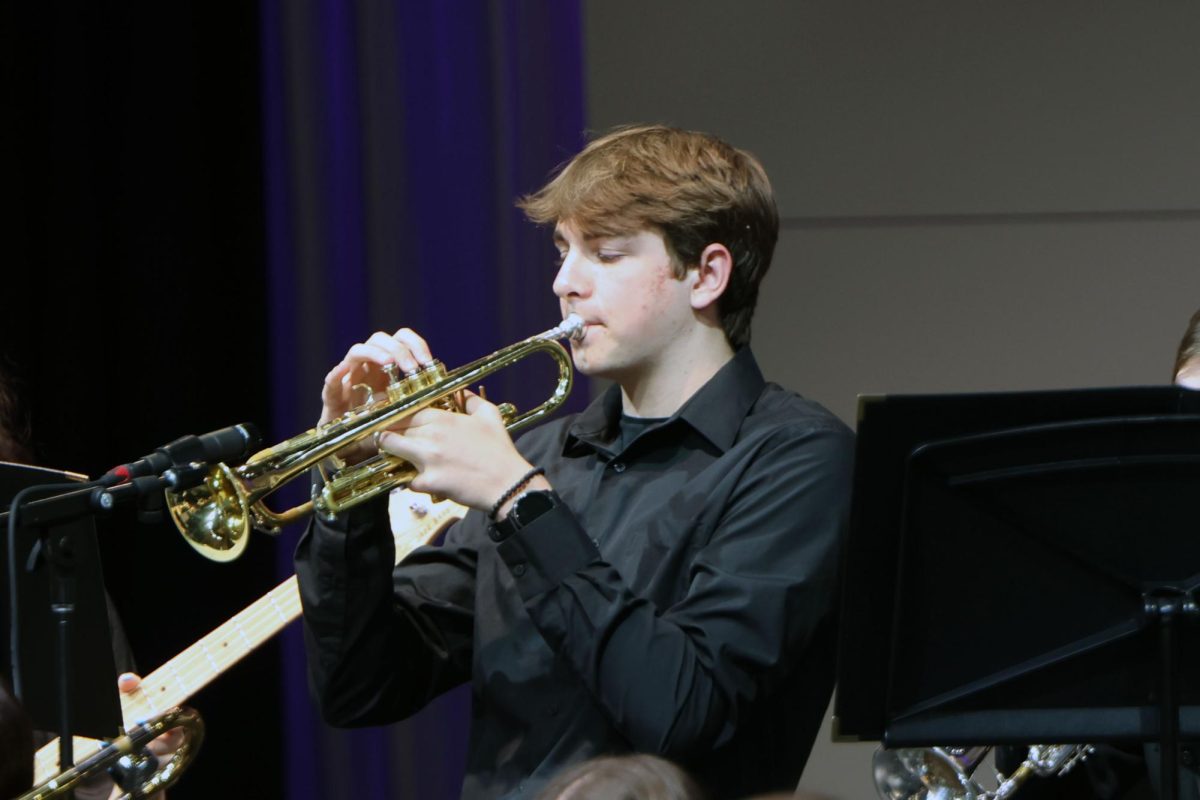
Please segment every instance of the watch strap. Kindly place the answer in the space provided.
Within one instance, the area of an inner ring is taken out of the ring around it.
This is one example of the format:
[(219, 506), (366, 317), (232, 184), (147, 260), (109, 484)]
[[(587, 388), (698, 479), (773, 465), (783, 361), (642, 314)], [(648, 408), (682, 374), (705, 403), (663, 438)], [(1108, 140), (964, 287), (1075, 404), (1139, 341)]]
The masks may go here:
[(489, 536), (496, 542), (501, 542), (539, 517), (560, 504), (560, 500), (552, 490), (527, 490), (518, 496), (504, 519), (494, 522), (489, 528)]

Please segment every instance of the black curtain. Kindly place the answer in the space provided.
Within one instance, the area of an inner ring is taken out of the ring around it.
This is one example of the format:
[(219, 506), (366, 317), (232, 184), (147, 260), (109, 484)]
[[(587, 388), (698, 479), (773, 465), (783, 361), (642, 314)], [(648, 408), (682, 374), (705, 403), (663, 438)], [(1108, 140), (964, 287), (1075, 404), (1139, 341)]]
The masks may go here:
[[(258, 7), (252, 3), (217, 4), (177, 0), (166, 3), (7, 3), (0, 12), (0, 48), (4, 93), (3, 189), (7, 223), (0, 241), (0, 292), (3, 296), (0, 365), (13, 381), (30, 424), (35, 456), (44, 465), (96, 474), (186, 433), (199, 433), (248, 419), (265, 425), (268, 413)], [(272, 542), (253, 542), (242, 561), (217, 565), (197, 556), (167, 522), (146, 524), (129, 511), (100, 524), (105, 575), (143, 673), (158, 667), (275, 584)], [(171, 797), (281, 796), (277, 651), (270, 643), (193, 698), (209, 728), (199, 759)]]

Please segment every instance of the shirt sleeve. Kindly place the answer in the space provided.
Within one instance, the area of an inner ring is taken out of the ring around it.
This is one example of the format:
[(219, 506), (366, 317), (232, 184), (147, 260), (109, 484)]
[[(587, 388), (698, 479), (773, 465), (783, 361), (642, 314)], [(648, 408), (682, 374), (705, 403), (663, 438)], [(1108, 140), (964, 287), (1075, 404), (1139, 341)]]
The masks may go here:
[(813, 656), (805, 646), (835, 612), (839, 548), (848, 513), (853, 437), (847, 429), (831, 427), (804, 431), (780, 431), (764, 440), (739, 473), (723, 512), (690, 564), (686, 596), (669, 608), (660, 608), (633, 593), (616, 569), (604, 560), (575, 515), (563, 505), (549, 511), (497, 546), (502, 559), (508, 564), (530, 617), (550, 646), (571, 665), (615, 726), (638, 749), (685, 760), (727, 743), (752, 708), (786, 679), (799, 659)]
[(462, 542), (461, 529), (471, 516), (451, 528), (442, 547), (420, 547), (407, 557), (404, 570), (394, 570), (395, 552), (387, 511), (386, 496), (343, 513), (332, 523), (314, 519), (298, 544), (295, 563), (302, 605), (310, 687), (325, 721), (336, 726), (355, 726), (390, 723), (414, 713), (435, 696), (470, 678), (475, 556), (475, 550)]

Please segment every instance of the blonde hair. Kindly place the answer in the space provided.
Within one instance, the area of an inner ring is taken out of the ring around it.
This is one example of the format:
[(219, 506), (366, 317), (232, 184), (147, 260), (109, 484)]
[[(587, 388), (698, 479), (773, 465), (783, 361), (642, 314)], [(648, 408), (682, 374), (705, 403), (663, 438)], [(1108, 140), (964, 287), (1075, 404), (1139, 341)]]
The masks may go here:
[(656, 800), (704, 800), (705, 796), (690, 776), (681, 768), (663, 758), (647, 754), (597, 757), (579, 764), (557, 775), (538, 795), (538, 800), (641, 800), (649, 798)]
[(754, 156), (709, 134), (657, 125), (620, 127), (590, 142), (539, 191), (518, 201), (518, 205), (535, 224), (569, 221), (585, 236), (613, 236), (649, 228), (661, 232), (675, 264), (675, 277), (682, 279), (689, 268), (697, 265), (704, 247), (715, 242), (729, 248), (734, 264), (728, 285), (718, 304), (722, 326), (732, 347), (749, 343), (751, 322), (760, 284), (769, 267), (778, 236), (779, 220), (771, 186), (763, 167)]

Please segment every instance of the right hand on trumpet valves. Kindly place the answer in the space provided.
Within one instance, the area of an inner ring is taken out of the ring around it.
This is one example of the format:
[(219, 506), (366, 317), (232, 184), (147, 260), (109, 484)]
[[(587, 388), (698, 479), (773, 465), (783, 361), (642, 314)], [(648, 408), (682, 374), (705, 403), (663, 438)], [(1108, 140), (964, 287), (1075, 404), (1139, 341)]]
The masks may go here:
[[(465, 414), (434, 408), (423, 409), (379, 437), (381, 451), (395, 455), (411, 463), (419, 472), (409, 485), (414, 490), (448, 498), (466, 506), (485, 511), (515, 482), (530, 470), (531, 466), (517, 450), (507, 429), (504, 414), (500, 408), (471, 392), (466, 392)], [(537, 488), (550, 488), (541, 478)]]

